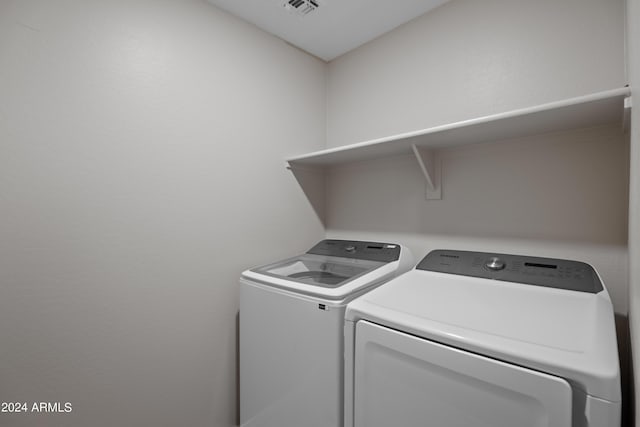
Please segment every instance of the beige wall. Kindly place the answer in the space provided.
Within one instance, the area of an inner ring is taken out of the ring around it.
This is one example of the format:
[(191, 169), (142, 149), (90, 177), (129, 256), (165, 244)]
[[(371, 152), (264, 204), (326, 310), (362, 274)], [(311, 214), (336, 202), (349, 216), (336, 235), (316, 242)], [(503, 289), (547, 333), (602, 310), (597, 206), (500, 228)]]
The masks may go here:
[[(329, 236), (370, 235), (408, 242), (419, 258), (437, 247), (510, 252), (579, 259), (590, 262), (599, 270), (609, 288), (617, 312), (627, 314), (627, 240), (628, 142), (618, 127), (603, 127), (443, 150), (443, 200), (424, 200), (424, 182), (414, 158), (402, 157), (339, 167), (329, 177), (327, 225)], [(624, 55), (624, 0), (568, 0), (553, 2), (455, 0), (328, 64), (328, 146), (334, 146), (404, 132), (623, 86), (625, 82)]]
[[(631, 329), (631, 338), (635, 380), (635, 391), (637, 397), (640, 392), (640, 351), (639, 347), (640, 343), (640, 110), (639, 106), (640, 92), (640, 0), (627, 0), (627, 50), (629, 78), (636, 107), (632, 110), (631, 125), (631, 172), (629, 200), (630, 207), (629, 220), (630, 294), (629, 301), (630, 307), (629, 314)], [(640, 403), (636, 397), (635, 407), (636, 421), (635, 425), (640, 427)]]
[(229, 426), (235, 423), (237, 276), (245, 268), (302, 251), (323, 236), (323, 229), (282, 160), (289, 154), (320, 149), (324, 142), (325, 64), (201, 1), (111, 0), (0, 0), (0, 401), (72, 402), (72, 414), (0, 414), (1, 426)]
[(627, 313), (627, 226), (627, 214), (628, 146), (618, 127), (609, 126), (450, 149), (441, 151), (443, 192), (442, 200), (426, 200), (424, 179), (414, 157), (404, 156), (336, 167), (329, 175), (327, 222), (330, 236), (347, 236), (354, 231), (363, 236), (372, 233), (408, 243), (419, 259), (431, 250), (441, 248), (496, 251), (575, 259), (592, 263), (607, 282), (617, 313)]
[(618, 87), (624, 86), (624, 0), (564, 0), (560, 1), (490, 0), (454, 0), (329, 63), (328, 108), (328, 146), (337, 146), (420, 129)]
[[(623, 62), (623, 0), (508, 1), (454, 0), (327, 65), (199, 1), (0, 0), (0, 400), (73, 402), (72, 414), (28, 416), (0, 414), (2, 426), (232, 425), (235, 420), (236, 279), (241, 269), (299, 252), (323, 236), (323, 229), (293, 178), (283, 167), (283, 158), (323, 147), (340, 145), (622, 86), (625, 82)], [(426, 201), (420, 171), (412, 158), (401, 157), (338, 168), (328, 177), (327, 236), (398, 241), (408, 244), (418, 257), (437, 247), (514, 252), (579, 259), (594, 263), (608, 284), (617, 312), (627, 313), (626, 183), (628, 155), (626, 141), (617, 129), (607, 127), (443, 151), (443, 201)], [(638, 244), (638, 200), (631, 188), (631, 252)], [(638, 183), (637, 125), (632, 144), (632, 186)], [(638, 292), (632, 287), (632, 321)]]

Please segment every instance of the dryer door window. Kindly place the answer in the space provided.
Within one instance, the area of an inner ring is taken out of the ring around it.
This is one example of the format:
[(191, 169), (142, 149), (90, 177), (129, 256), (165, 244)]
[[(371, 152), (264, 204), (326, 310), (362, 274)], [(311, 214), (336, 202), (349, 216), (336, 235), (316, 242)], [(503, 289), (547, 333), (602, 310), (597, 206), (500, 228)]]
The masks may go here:
[(354, 427), (409, 427), (422, 426), (455, 427), (465, 426), (482, 427), (571, 427), (571, 389), (568, 383), (563, 379), (443, 345), (365, 321), (359, 321), (356, 326), (354, 394)]

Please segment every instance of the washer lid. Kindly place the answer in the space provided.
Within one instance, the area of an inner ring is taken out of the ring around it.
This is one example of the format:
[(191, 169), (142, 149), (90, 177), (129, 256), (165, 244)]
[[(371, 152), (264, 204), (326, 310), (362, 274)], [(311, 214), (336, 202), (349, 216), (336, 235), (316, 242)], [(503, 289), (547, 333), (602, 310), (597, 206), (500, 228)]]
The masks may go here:
[(311, 285), (329, 288), (335, 288), (355, 278), (379, 267), (385, 263), (379, 261), (375, 261), (309, 254), (305, 254), (300, 256), (253, 269), (254, 272), (278, 278), (283, 278)]
[(291, 258), (248, 270), (242, 273), (243, 277), (252, 281), (298, 293), (335, 300), (342, 300), (389, 279), (409, 268), (407, 260), (411, 258), (400, 245), (391, 243), (338, 240), (323, 240), (310, 249), (307, 253)]
[(597, 294), (421, 270), (413, 270), (352, 301), (347, 307), (346, 318), (352, 321), (363, 319), (432, 340), (566, 378), (588, 394), (614, 402), (620, 401), (620, 379), (613, 311), (606, 289)]

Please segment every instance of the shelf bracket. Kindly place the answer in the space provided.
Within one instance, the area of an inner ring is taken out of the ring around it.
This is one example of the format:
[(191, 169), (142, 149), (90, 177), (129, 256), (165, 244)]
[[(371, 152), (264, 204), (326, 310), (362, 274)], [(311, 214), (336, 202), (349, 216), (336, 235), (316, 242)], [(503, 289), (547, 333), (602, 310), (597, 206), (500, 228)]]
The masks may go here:
[(426, 181), (426, 200), (439, 200), (442, 198), (441, 189), (441, 160), (439, 154), (436, 150), (417, 146), (412, 143), (412, 149)]

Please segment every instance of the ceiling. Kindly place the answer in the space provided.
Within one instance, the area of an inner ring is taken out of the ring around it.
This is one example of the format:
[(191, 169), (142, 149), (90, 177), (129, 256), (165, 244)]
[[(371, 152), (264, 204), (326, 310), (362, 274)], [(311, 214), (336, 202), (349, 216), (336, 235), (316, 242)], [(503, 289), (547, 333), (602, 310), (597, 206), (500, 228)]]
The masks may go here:
[(446, 2), (448, 0), (206, 0), (210, 3), (242, 19), (247, 21), (305, 51), (324, 60), (329, 61), (353, 49)]

